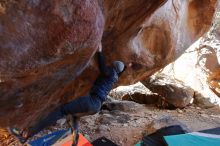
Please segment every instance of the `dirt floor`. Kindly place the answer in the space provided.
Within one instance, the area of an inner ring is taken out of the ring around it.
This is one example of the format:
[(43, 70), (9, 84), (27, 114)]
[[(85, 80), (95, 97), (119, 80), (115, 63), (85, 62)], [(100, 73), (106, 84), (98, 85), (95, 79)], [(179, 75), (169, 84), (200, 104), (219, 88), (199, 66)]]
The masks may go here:
[(121, 120), (128, 117), (122, 113), (115, 113), (115, 118), (119, 121), (110, 123), (113, 121), (109, 118), (107, 113), (106, 116), (102, 116), (101, 120), (98, 118), (93, 117), (87, 118), (82, 126), (82, 131), (89, 136), (92, 141), (99, 137), (104, 136), (110, 139), (120, 146), (132, 146), (138, 142), (142, 137), (146, 130), (147, 125), (154, 120), (161, 118), (163, 116), (170, 116), (174, 118), (187, 125), (193, 131), (203, 130), (206, 129), (218, 127), (220, 124), (220, 108), (205, 109), (201, 109), (198, 107), (190, 106), (182, 110), (161, 110), (153, 106), (146, 106), (142, 109), (140, 109), (136, 112), (129, 114), (129, 120)]
[[(220, 124), (220, 108), (201, 109), (195, 105), (189, 106), (183, 109), (169, 110), (164, 109), (160, 109), (152, 105), (146, 105), (148, 106), (138, 104), (132, 102), (132, 104), (123, 106), (122, 110), (120, 105), (119, 107), (120, 110), (103, 110), (98, 114), (81, 118), (80, 123), (81, 124), (80, 129), (81, 133), (85, 135), (90, 141), (92, 141), (100, 137), (104, 136), (108, 138), (120, 146), (132, 146), (138, 142), (142, 137), (143, 134), (146, 133), (146, 128), (149, 123), (161, 117), (165, 116), (169, 116), (180, 121), (188, 126), (192, 131), (196, 131), (201, 130), (218, 127)], [(65, 119), (61, 119), (56, 125), (52, 126), (36, 135), (32, 140), (45, 134), (58, 129), (66, 128), (67, 126)], [(2, 142), (1, 140), (2, 145), (17, 146), (21, 145), (10, 136)]]

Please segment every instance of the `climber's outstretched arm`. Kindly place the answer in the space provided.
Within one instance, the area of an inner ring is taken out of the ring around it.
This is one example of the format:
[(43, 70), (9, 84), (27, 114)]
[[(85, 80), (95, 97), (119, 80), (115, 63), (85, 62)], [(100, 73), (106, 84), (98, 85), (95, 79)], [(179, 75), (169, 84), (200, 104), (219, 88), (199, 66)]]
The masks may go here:
[(108, 76), (109, 74), (109, 68), (106, 66), (105, 57), (102, 51), (101, 44), (98, 49), (99, 49), (97, 53), (98, 59), (98, 63), (99, 69), (101, 73), (102, 74)]

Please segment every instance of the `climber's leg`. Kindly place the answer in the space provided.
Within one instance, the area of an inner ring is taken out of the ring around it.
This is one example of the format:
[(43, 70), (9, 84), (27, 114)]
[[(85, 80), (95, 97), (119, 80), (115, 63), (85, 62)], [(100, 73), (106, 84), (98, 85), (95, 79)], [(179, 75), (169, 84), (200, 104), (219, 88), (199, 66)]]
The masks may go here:
[(102, 102), (98, 97), (94, 96), (93, 97), (89, 96), (82, 96), (84, 97), (80, 97), (64, 105), (59, 107), (56, 109), (45, 118), (43, 119), (38, 123), (34, 126), (29, 128), (28, 131), (27, 137), (30, 137), (47, 127), (53, 124), (59, 119), (63, 118), (66, 115), (70, 114), (76, 116), (88, 115), (97, 113), (100, 110)]

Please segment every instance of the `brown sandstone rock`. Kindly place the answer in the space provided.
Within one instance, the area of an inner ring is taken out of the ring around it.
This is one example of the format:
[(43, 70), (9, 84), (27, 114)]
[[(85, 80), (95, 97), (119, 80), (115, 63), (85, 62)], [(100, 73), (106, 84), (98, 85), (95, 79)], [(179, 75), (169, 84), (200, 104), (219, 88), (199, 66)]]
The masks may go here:
[(193, 102), (194, 90), (189, 87), (185, 85), (181, 82), (172, 78), (171, 76), (168, 76), (160, 74), (160, 75), (157, 74), (152, 76), (147, 80), (142, 83), (152, 92), (159, 95), (157, 96), (161, 97), (157, 99), (159, 99), (158, 106), (160, 106), (164, 108), (183, 108)]
[[(54, 108), (63, 103), (87, 93), (98, 73), (95, 62), (90, 60), (93, 56), (103, 33), (102, 41), (107, 60), (109, 64), (114, 60), (119, 59), (125, 61), (129, 68), (122, 77), (121, 83), (131, 83), (147, 77), (179, 55), (194, 41), (200, 36), (205, 33), (210, 25), (215, 8), (216, 0), (205, 0), (201, 1), (195, 0), (188, 1), (176, 0), (139, 0), (138, 2), (135, 0), (74, 0), (70, 1), (66, 0), (54, 0), (50, 1), (40, 0), (4, 0), (0, 2), (0, 112), (0, 127), (17, 124), (20, 128), (26, 126), (38, 121), (38, 118), (44, 116)], [(202, 10), (206, 10), (205, 14)], [(86, 71), (82, 72), (86, 67)]]
[(219, 64), (220, 56), (220, 52), (219, 48), (220, 44), (220, 38), (218, 34), (220, 23), (220, 15), (216, 16), (214, 23), (213, 21), (213, 26), (209, 32), (202, 38), (193, 45), (188, 49), (187, 49), (183, 55), (170, 65), (166, 66), (162, 73), (173, 77), (177, 80), (182, 81), (186, 85), (192, 88), (195, 92), (195, 102), (202, 107), (206, 107), (220, 106), (220, 85), (219, 87), (220, 79), (220, 62)]
[[(0, 16), (0, 112), (0, 125), (5, 126), (9, 124), (28, 125), (31, 121), (35, 121), (40, 114), (48, 114), (44, 111), (49, 111), (69, 98), (73, 98), (85, 91), (90, 86), (79, 91), (78, 88), (83, 88), (76, 77), (80, 75), (88, 63), (95, 52), (98, 44), (101, 40), (104, 26), (104, 17), (98, 2), (97, 1), (79, 0), (69, 1), (63, 0), (43, 1), (45, 0), (31, 1), (24, 0), (18, 1), (11, 0), (11, 1), (0, 2), (2, 7), (6, 10)], [(95, 77), (86, 75), (90, 80)], [(83, 81), (84, 76), (81, 76)], [(75, 83), (78, 85), (74, 87)]]
[(147, 88), (140, 82), (137, 83), (132, 85), (126, 86), (120, 86), (112, 90), (108, 95), (116, 99), (124, 100), (128, 100), (136, 102), (142, 104), (155, 104), (157, 103), (159, 98), (161, 98), (158, 94), (151, 91)]
[(195, 95), (194, 96), (196, 100), (194, 101), (198, 104), (203, 107), (207, 107), (220, 106), (220, 93), (219, 78), (220, 80), (219, 74), (220, 74), (218, 61), (220, 58), (219, 54), (219, 50), (215, 47), (216, 43), (220, 44), (218, 41), (214, 43), (208, 42), (205, 44), (201, 39), (200, 41), (201, 45), (197, 44), (198, 45), (197, 47), (193, 47), (189, 49), (178, 59), (173, 63), (169, 65), (164, 69), (162, 73), (167, 74), (167, 75), (172, 77), (176, 80), (182, 81), (183, 83), (184, 84), (190, 87), (195, 91)]
[[(122, 78), (126, 81), (130, 80), (129, 81), (133, 83), (138, 81), (144, 79), (162, 67), (178, 57), (199, 37), (206, 32), (209, 28), (212, 21), (212, 17), (215, 9), (216, 0), (201, 0), (203, 1), (195, 0), (190, 1), (174, 0), (168, 0), (165, 4), (158, 8), (155, 12), (150, 15), (146, 15), (145, 19), (142, 23), (136, 24), (137, 28), (133, 29), (134, 25), (131, 25), (130, 29), (123, 31), (123, 27), (121, 27), (123, 32), (118, 37), (117, 32), (121, 30), (115, 25), (112, 26), (112, 33), (103, 37), (103, 41), (107, 52), (110, 54), (110, 50), (114, 54), (120, 54), (116, 57), (111, 56), (111, 61), (119, 58), (123, 60), (128, 64), (130, 63), (131, 67), (127, 71)], [(145, 9), (147, 13), (151, 10), (146, 8), (150, 8), (150, 2)], [(134, 22), (139, 22), (139, 16), (137, 16), (132, 19), (138, 19)], [(116, 12), (119, 4), (112, 8)], [(130, 15), (128, 21), (129, 21), (133, 15)], [(126, 9), (122, 11), (122, 12), (127, 13)], [(111, 35), (115, 36), (113, 40), (111, 37)], [(113, 14), (116, 17), (117, 12)], [(127, 21), (122, 24), (127, 24)], [(143, 4), (140, 5), (143, 7)]]
[(157, 74), (152, 76), (148, 79), (144, 81), (132, 85), (126, 86), (120, 86), (112, 90), (108, 95), (116, 99), (125, 100), (129, 100), (134, 101), (138, 103), (145, 104), (155, 104), (162, 108), (183, 108), (193, 102), (194, 90), (189, 87), (186, 86), (181, 82), (174, 79), (170, 76), (168, 76), (160, 74)]
[(219, 50), (210, 44), (208, 45), (202, 45), (202, 46), (197, 48), (197, 47), (188, 49), (182, 56), (173, 63), (165, 67), (165, 68), (162, 73), (169, 75), (167, 76), (172, 76), (177, 80), (181, 81), (185, 85), (186, 85), (192, 88), (195, 92), (195, 102), (201, 106), (204, 107), (220, 106), (219, 89), (220, 89), (219, 84), (219, 66), (218, 62), (219, 56), (219, 54), (217, 58), (218, 51)]

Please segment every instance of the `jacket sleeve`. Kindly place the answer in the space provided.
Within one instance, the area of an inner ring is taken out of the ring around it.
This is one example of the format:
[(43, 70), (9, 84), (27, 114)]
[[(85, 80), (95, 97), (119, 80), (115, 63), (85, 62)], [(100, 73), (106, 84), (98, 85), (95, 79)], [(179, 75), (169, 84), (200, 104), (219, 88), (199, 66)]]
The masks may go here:
[(102, 74), (106, 76), (108, 76), (110, 74), (110, 70), (109, 69), (106, 65), (105, 58), (104, 54), (101, 52), (97, 52), (98, 59), (98, 63), (99, 69), (101, 73)]

